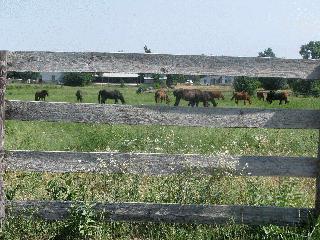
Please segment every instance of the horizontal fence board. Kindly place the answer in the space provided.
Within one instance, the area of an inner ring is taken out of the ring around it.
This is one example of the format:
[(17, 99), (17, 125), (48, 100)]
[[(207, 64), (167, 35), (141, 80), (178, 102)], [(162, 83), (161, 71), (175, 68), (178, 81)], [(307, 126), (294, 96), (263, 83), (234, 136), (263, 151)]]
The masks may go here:
[(218, 128), (224, 128), (228, 127), (235, 128), (293, 128), (320, 129), (320, 110), (269, 109), (229, 108), (203, 108), (156, 106), (137, 106), (109, 104), (87, 104), (36, 102), (12, 101), (6, 101), (6, 119), (31, 121), (36, 120), (61, 122), (59, 121), (72, 122), (95, 123), (141, 125), (166, 125), (189, 126), (200, 126)]
[[(237, 206), (215, 205), (196, 205), (192, 204), (188, 205), (174, 204), (138, 203), (96, 203), (92, 208), (101, 216), (103, 220), (110, 221), (147, 222), (185, 223), (186, 224), (194, 223), (199, 224), (232, 224), (265, 225), (271, 224), (283, 226), (295, 226), (304, 225), (313, 219), (314, 209), (298, 208), (289, 208), (262, 206)], [(37, 217), (49, 220), (61, 220), (68, 217), (71, 206), (83, 206), (83, 203), (77, 203), (58, 201), (12, 201), (7, 203), (7, 207), (9, 210), (9, 216), (19, 216), (23, 215)]]
[(9, 71), (59, 72), (115, 72), (138, 73), (163, 73), (167, 74), (208, 75), (248, 76), (253, 77), (278, 77), (289, 78), (316, 79), (320, 79), (320, 60), (288, 59), (248, 57), (230, 57), (220, 56), (186, 55), (152, 54), (126, 53), (109, 53), (87, 52), (28, 52), (18, 51), (9, 53), (8, 60)]
[(146, 153), (128, 153), (106, 152), (69, 152), (57, 151), (51, 152), (29, 151), (19, 151), (8, 151), (6, 154), (6, 160), (7, 170), (12, 171), (51, 172), (57, 173), (74, 172), (122, 173), (126, 173), (152, 175), (163, 175), (174, 174), (191, 171), (195, 171), (210, 175), (219, 170), (235, 175), (254, 176), (280, 176), (303, 177), (317, 177), (317, 158), (299, 157), (248, 156), (209, 156), (193, 154), (168, 154)]

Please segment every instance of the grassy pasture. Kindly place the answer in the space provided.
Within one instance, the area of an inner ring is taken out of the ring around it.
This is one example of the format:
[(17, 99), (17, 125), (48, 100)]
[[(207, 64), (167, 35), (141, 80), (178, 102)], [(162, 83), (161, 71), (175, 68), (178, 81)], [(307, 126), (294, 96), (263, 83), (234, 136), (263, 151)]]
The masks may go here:
[[(109, 202), (124, 201), (138, 201), (168, 203), (240, 204), (303, 207), (314, 207), (315, 181), (312, 179), (269, 177), (235, 177), (218, 171), (209, 176), (204, 176), (198, 173), (187, 173), (179, 175), (156, 177), (121, 174), (41, 174), (18, 172), (5, 174), (6, 197), (10, 200), (26, 200), (30, 199), (55, 200), (105, 201)], [(6, 149), (90, 151), (148, 152), (253, 155), (317, 156), (318, 130), (240, 129), (211, 129), (199, 127), (130, 126), (120, 125), (31, 122), (6, 121)], [(320, 235), (318, 224), (314, 227), (294, 228), (270, 226), (252, 227), (231, 225), (217, 227), (204, 225), (107, 223), (97, 222), (89, 207), (86, 209), (76, 209), (69, 220), (58, 222), (33, 221), (26, 218), (9, 218), (1, 235), (3, 239), (161, 239), (319, 239)], [(33, 100), (35, 89), (49, 89), (48, 101), (56, 101), (75, 102), (75, 92), (77, 88), (50, 85), (41, 87), (36, 85), (8, 85), (6, 98), (10, 99)], [(152, 93), (137, 95), (134, 87), (119, 88), (124, 94), (128, 104), (155, 104)], [(279, 106), (283, 108), (297, 108), (320, 109), (320, 101), (316, 98), (300, 98), (290, 97), (290, 104)], [(84, 102), (97, 102), (97, 93), (101, 86), (89, 86), (81, 89), (86, 94)], [(278, 103), (269, 104), (253, 99), (253, 105), (245, 107), (274, 108), (279, 107)], [(231, 96), (229, 91), (225, 101), (219, 101), (219, 107), (235, 107), (236, 104), (230, 101)], [(238, 107), (244, 107), (242, 103)]]

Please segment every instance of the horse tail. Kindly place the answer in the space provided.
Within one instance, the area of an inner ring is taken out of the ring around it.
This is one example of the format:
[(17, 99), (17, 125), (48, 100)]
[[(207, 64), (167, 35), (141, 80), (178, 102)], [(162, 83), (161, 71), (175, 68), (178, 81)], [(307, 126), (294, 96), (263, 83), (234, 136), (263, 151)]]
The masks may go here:
[(99, 91), (98, 96), (98, 103), (101, 103), (101, 91)]

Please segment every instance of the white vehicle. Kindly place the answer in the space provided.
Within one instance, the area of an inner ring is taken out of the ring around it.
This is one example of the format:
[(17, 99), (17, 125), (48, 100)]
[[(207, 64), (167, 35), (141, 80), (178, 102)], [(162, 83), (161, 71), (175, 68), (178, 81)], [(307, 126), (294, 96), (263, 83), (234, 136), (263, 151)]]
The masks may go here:
[(185, 84), (189, 85), (193, 85), (193, 81), (191, 80), (186, 80)]

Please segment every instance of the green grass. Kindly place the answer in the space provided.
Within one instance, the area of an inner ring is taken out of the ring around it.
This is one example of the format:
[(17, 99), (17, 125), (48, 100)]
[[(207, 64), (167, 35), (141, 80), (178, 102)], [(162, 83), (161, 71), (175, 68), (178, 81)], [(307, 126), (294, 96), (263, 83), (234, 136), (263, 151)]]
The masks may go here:
[[(128, 174), (64, 174), (9, 172), (5, 174), (5, 186), (7, 198), (11, 200), (27, 200), (31, 199), (48, 200), (70, 200), (115, 202), (120, 201), (137, 201), (167, 203), (239, 204), (250, 205), (267, 205), (297, 207), (314, 207), (315, 183), (313, 179), (278, 177), (235, 177), (218, 171), (209, 176), (193, 172), (177, 175), (157, 177)], [(6, 121), (6, 149), (90, 151), (148, 152), (253, 155), (317, 156), (317, 142), (320, 134), (317, 130), (235, 129), (214, 129), (198, 127), (133, 126), (119, 125), (32, 122)], [(97, 221), (89, 208), (77, 210), (68, 221), (57, 222), (35, 221), (25, 218), (17, 218), (9, 217), (2, 235), (3, 239), (72, 239), (76, 238), (101, 239), (319, 239), (320, 235), (318, 225), (299, 228), (268, 226), (255, 227), (234, 225), (218, 226), (171, 224), (105, 223)], [(54, 86), (45, 86), (49, 91), (49, 101), (60, 101), (75, 102), (75, 92), (77, 88)], [(38, 86), (9, 85), (7, 91), (9, 99), (33, 100), (34, 93)], [(153, 94), (135, 95), (135, 87), (120, 88), (129, 104), (154, 104)], [(281, 107), (290, 108), (299, 108), (320, 109), (319, 99), (311, 98), (292, 98), (290, 104)], [(100, 87), (89, 86), (84, 88), (86, 102), (97, 102), (97, 93)], [(271, 105), (255, 100), (252, 107), (279, 107), (277, 103)], [(236, 107), (229, 99), (219, 102), (219, 107)]]
[[(84, 102), (93, 103), (98, 103), (98, 91), (101, 89), (119, 89), (123, 94), (127, 104), (134, 105), (138, 105), (142, 104), (147, 105), (155, 105), (154, 97), (154, 93), (150, 93), (136, 94), (137, 87), (126, 86), (122, 88), (118, 85), (94, 85), (83, 87), (72, 87), (53, 85), (35, 85), (13, 84), (7, 86), (6, 97), (8, 99), (15, 99), (20, 100), (33, 101), (35, 92), (39, 90), (46, 89), (49, 91), (49, 97), (47, 97), (47, 101), (56, 102), (76, 102), (75, 91), (81, 89), (84, 94)], [(263, 108), (285, 108), (316, 109), (320, 109), (320, 98), (315, 98), (297, 97), (291, 96), (289, 97), (290, 103), (288, 104), (279, 105), (279, 101), (276, 101), (271, 104), (261, 101), (254, 97), (253, 100), (253, 104), (244, 106), (243, 102), (241, 100), (238, 106), (231, 100), (232, 92), (224, 92), (225, 100), (218, 100), (218, 107), (240, 107)], [(169, 94), (171, 101), (170, 105), (174, 105), (174, 98), (171, 90)], [(187, 102), (182, 100), (181, 101), (180, 106), (187, 106)], [(113, 100), (108, 100), (108, 103), (113, 103)]]

